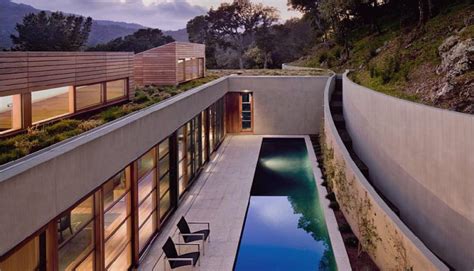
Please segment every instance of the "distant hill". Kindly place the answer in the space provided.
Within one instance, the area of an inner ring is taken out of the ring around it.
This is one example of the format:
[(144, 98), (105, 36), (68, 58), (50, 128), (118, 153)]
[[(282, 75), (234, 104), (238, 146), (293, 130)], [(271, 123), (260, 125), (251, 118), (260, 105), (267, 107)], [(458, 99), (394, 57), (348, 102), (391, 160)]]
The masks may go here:
[[(11, 42), (10, 35), (14, 33), (16, 24), (22, 21), (23, 17), (27, 14), (32, 13), (37, 13), (41, 11), (29, 5), (13, 3), (9, 0), (0, 0), (0, 48), (10, 48), (12, 44)], [(88, 41), (88, 45), (95, 45), (99, 43), (105, 43), (113, 39), (131, 34), (141, 28), (147, 28), (139, 24), (101, 20), (94, 20), (91, 32)], [(178, 41), (188, 41), (188, 38), (186, 29), (180, 29), (182, 30), (170, 31), (164, 31), (165, 34), (171, 36)]]

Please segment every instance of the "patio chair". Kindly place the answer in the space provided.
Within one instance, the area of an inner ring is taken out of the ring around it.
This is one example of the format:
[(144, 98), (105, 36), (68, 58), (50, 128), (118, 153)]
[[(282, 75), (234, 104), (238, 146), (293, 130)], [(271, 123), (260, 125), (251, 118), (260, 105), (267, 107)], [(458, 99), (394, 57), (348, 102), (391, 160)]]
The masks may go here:
[[(200, 265), (200, 249), (199, 244), (184, 244), (174, 243), (170, 236), (162, 248), (165, 254), (164, 263), (164, 267), (166, 271), (166, 262), (167, 260), (172, 270), (173, 269), (178, 268), (184, 266), (191, 266), (194, 268), (196, 264)], [(198, 250), (197, 252), (191, 252), (179, 255), (176, 249), (176, 246), (197, 246)]]
[[(210, 241), (210, 223), (206, 222), (187, 222), (185, 218), (183, 216), (179, 221), (177, 225), (177, 226), (179, 230), (179, 235), (182, 236), (184, 243), (188, 243), (196, 241), (202, 241), (203, 249), (203, 255), (205, 255), (205, 247), (204, 245), (205, 241), (211, 242)], [(207, 229), (200, 230), (192, 232), (191, 231), (189, 226), (190, 224), (203, 225), (207, 225)]]

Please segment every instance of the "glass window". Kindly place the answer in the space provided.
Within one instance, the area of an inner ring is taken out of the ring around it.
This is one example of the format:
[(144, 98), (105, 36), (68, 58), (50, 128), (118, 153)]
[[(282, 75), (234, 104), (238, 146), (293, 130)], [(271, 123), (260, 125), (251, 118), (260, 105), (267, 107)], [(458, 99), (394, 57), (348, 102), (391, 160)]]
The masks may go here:
[(151, 238), (156, 230), (157, 226), (155, 211), (141, 227), (139, 231), (139, 251), (142, 252), (145, 247), (147, 243)]
[(40, 237), (36, 236), (25, 244), (6, 259), (0, 262), (0, 270), (4, 271), (11, 270), (45, 270), (45, 268), (40, 266), (41, 262), (40, 257), (41, 254), (40, 249), (44, 251), (44, 245), (41, 245)]
[(155, 156), (156, 156), (155, 152), (155, 148), (154, 148), (148, 152), (138, 159), (138, 176), (139, 180), (141, 178), (149, 172), (155, 167)]
[(107, 101), (122, 98), (126, 96), (126, 84), (127, 80), (126, 79), (123, 79), (119, 80), (106, 82), (106, 95)]
[(13, 95), (11, 96), (4, 96), (0, 97), (0, 134), (6, 132), (21, 128), (21, 95)]
[(104, 235), (107, 239), (117, 228), (129, 215), (129, 210), (128, 205), (130, 201), (130, 195), (128, 194), (117, 202), (108, 210), (104, 214)]
[(160, 184), (159, 188), (160, 192), (160, 195), (162, 195), (168, 191), (170, 187), (170, 181), (169, 174), (165, 174), (167, 175), (162, 176), (160, 180)]
[(104, 205), (104, 209), (108, 209), (111, 205), (121, 198), (124, 194), (128, 192), (130, 187), (130, 182), (127, 177), (126, 170), (123, 170), (115, 176), (111, 178), (108, 182), (104, 184), (102, 188), (103, 190)]
[(80, 86), (76, 87), (76, 96), (75, 100), (76, 104), (76, 109), (79, 110), (87, 108), (93, 106), (98, 105), (102, 103), (102, 84), (93, 84), (95, 85)]
[(93, 259), (88, 257), (94, 249), (94, 196), (90, 196), (76, 207), (64, 215), (57, 221), (58, 225), (59, 265), (59, 270), (74, 270), (77, 266), (88, 263), (82, 263), (88, 259)]
[(139, 203), (141, 203), (151, 192), (156, 186), (155, 183), (155, 169), (154, 171), (147, 175), (139, 181), (138, 188), (138, 193)]
[(171, 205), (170, 194), (171, 193), (167, 192), (161, 197), (160, 202), (160, 220), (163, 221), (163, 220), (171, 209)]
[(241, 126), (242, 130), (252, 130), (252, 93), (241, 93), (241, 113), (242, 111), (241, 120)]
[(64, 87), (56, 88), (32, 92), (31, 96), (32, 104), (32, 122), (35, 123), (47, 120), (73, 112), (69, 107), (69, 85)]
[(105, 263), (106, 269), (111, 270), (127, 270), (131, 263), (131, 248), (130, 244), (131, 234), (131, 219), (129, 218), (116, 230), (110, 238), (106, 240), (104, 248), (105, 258)]

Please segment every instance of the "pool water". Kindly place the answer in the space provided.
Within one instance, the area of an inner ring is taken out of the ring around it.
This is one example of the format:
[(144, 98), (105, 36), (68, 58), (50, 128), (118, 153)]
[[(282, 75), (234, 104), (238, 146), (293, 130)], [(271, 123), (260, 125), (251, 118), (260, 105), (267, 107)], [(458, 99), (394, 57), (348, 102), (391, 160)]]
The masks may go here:
[(253, 183), (245, 222), (234, 267), (234, 270), (242, 271), (273, 270), (337, 270), (322, 209), (321, 209), (311, 164), (309, 160), (304, 138), (264, 138), (262, 144)]

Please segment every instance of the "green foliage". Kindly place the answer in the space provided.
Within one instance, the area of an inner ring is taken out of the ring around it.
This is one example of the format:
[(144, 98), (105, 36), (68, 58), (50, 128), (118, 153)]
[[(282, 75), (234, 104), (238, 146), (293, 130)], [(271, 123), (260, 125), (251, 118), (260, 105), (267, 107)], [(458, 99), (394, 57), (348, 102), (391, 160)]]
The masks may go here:
[(89, 51), (132, 51), (138, 53), (145, 51), (149, 49), (173, 42), (175, 40), (170, 36), (162, 34), (164, 33), (159, 29), (154, 29), (149, 28), (145, 29), (140, 29), (130, 35), (124, 37), (120, 37), (109, 42), (105, 44), (99, 44), (93, 47), (88, 48)]
[(39, 125), (28, 129), (25, 133), (7, 138), (0, 141), (0, 164), (4, 164), (59, 142), (75, 136), (99, 126), (107, 122), (113, 121), (130, 113), (140, 110), (165, 99), (216, 79), (219, 77), (212, 75), (207, 77), (191, 81), (178, 86), (169, 86), (163, 87), (149, 86), (136, 89), (136, 97), (130, 102), (122, 105), (118, 105), (107, 108), (89, 119), (85, 120), (75, 119), (68, 119), (60, 120), (51, 124)]
[(10, 35), (14, 45), (12, 49), (19, 51), (77, 51), (83, 48), (88, 39), (92, 24), (92, 20), (89, 16), (86, 20), (83, 16), (69, 15), (65, 15), (61, 12), (54, 12), (48, 15), (44, 10), (36, 14), (30, 13), (25, 16), (22, 23), (16, 25), (16, 30), (19, 35)]

